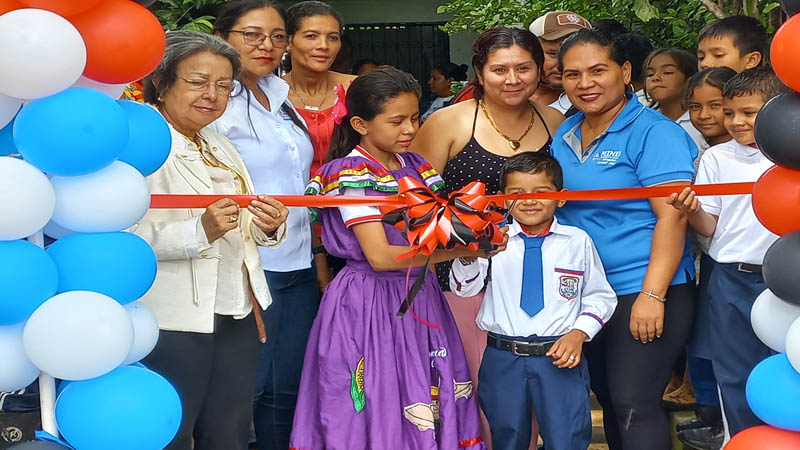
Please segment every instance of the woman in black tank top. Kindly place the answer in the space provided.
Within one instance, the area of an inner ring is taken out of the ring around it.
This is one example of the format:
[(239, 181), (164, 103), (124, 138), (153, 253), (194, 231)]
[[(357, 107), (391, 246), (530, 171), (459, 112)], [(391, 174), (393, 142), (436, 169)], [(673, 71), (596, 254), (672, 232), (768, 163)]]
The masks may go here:
[[(475, 180), (485, 183), (487, 194), (497, 194), (500, 184), (499, 174), (503, 163), (510, 157), (525, 151), (550, 151), (552, 133), (564, 119), (560, 112), (546, 106), (534, 105), (528, 100), (538, 85), (544, 54), (537, 38), (528, 30), (500, 27), (485, 31), (475, 42), (473, 61), (476, 78), (472, 83), (475, 98), (443, 108), (432, 115), (420, 129), (410, 149), (422, 155), (442, 174), (445, 181), (444, 196)], [(474, 321), (482, 301), (482, 295), (470, 298), (461, 298), (449, 292), (449, 273), (451, 264), (437, 264), (437, 276), (458, 325), (474, 382), (477, 386), (477, 374), (483, 352), (486, 346), (486, 332), (479, 329)], [(484, 441), (491, 442), (488, 425), (483, 422)], [(531, 436), (537, 436), (537, 429), (533, 428)]]

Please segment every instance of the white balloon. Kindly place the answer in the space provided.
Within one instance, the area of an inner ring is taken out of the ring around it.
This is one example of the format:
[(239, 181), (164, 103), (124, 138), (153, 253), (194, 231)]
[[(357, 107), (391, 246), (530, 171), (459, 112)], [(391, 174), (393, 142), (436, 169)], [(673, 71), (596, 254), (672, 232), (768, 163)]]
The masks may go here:
[(158, 340), (159, 334), (158, 322), (152, 313), (143, 303), (136, 301), (123, 306), (128, 312), (134, 328), (134, 341), (131, 350), (121, 365), (127, 365), (138, 362), (149, 354), (154, 348)]
[(24, 348), (31, 361), (42, 371), (57, 378), (67, 380), (84, 380), (102, 376), (119, 366), (129, 353), (134, 339), (134, 329), (130, 318), (124, 307), (108, 296), (93, 291), (69, 291), (57, 295), (49, 299), (36, 310), (27, 321), (23, 335)]
[(0, 130), (8, 124), (9, 124), (21, 108), (23, 100), (0, 94)]
[(104, 232), (121, 231), (137, 223), (144, 215), (149, 207), (150, 199), (149, 188), (143, 176), (134, 168), (126, 163), (115, 160), (112, 164), (96, 172), (80, 176), (52, 176), (51, 182), (55, 190), (56, 204), (52, 220), (63, 228), (77, 232)]
[(127, 84), (107, 84), (93, 80), (82, 75), (72, 87), (88, 87), (97, 90), (106, 94), (115, 100), (119, 99), (127, 87)]
[(787, 332), (785, 346), (788, 359), (796, 371), (800, 372), (800, 318), (797, 318), (792, 324)]
[(30, 361), (25, 352), (23, 344), (23, 335), (24, 323), (5, 326), (0, 326), (0, 347), (2, 350), (2, 364), (0, 364), (0, 392), (9, 392), (21, 389), (29, 385), (38, 377), (40, 372), (38, 368)]
[(0, 88), (0, 92), (12, 97), (23, 99), (41, 98), (62, 91), (75, 83), (84, 71), (87, 57), (86, 46), (78, 30), (66, 19), (54, 13), (39, 9), (19, 9), (0, 15)]
[(0, 240), (12, 240), (21, 239), (31, 235), (42, 229), (50, 219), (55, 209), (56, 200), (53, 187), (45, 174), (27, 162), (13, 157), (0, 157), (0, 204), (4, 205), (5, 211), (0, 217)]
[(789, 328), (792, 324), (800, 315), (800, 306), (788, 303), (775, 296), (768, 288), (755, 299), (751, 311), (751, 324), (756, 335), (765, 345), (778, 352), (782, 353), (786, 351), (786, 338)]

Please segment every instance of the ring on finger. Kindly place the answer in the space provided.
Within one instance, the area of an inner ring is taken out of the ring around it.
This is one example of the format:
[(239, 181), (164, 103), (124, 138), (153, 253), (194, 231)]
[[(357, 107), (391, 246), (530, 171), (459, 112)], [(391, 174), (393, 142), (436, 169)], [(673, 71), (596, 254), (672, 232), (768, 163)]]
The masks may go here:
[(571, 361), (574, 361), (576, 358), (576, 356), (574, 355), (572, 355), (567, 358)]
[(234, 215), (229, 216), (229, 222), (232, 223), (237, 221), (238, 220), (238, 216), (234, 214)]

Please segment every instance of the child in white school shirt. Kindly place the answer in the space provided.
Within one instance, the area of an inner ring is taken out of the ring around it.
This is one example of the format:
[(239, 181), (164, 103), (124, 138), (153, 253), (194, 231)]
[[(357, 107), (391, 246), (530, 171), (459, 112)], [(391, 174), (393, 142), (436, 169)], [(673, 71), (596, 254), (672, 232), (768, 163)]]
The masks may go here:
[[(513, 220), (508, 229), (509, 238), (506, 250), (489, 258), (454, 260), (450, 275), (450, 287), (457, 295), (466, 297), (475, 295), (485, 288), (486, 293), (476, 320), (479, 327), (488, 332), (487, 345), (479, 373), (478, 396), (490, 425), (494, 449), (527, 449), (531, 438), (531, 410), (535, 410), (542, 437), (548, 450), (569, 450), (586, 449), (591, 439), (588, 368), (581, 357), (583, 343), (596, 335), (611, 317), (616, 306), (617, 297), (606, 279), (602, 264), (590, 237), (578, 228), (559, 224), (553, 214), (564, 201), (546, 200), (520, 200), (515, 203), (507, 202)], [(508, 159), (501, 170), (501, 190), (505, 194), (561, 191), (563, 187), (563, 175), (558, 162), (548, 154), (528, 151)]]
[[(762, 262), (767, 249), (779, 237), (765, 228), (756, 218), (749, 195), (705, 196), (698, 200), (691, 188), (686, 188), (683, 192), (670, 196), (667, 202), (688, 214), (689, 225), (701, 235), (712, 237), (709, 254), (715, 262), (708, 286), (711, 321), (722, 326), (713, 327), (711, 333), (712, 362), (720, 393), (728, 433), (731, 437), (742, 430), (764, 423), (750, 410), (745, 393), (747, 377), (756, 364), (773, 353), (755, 334), (750, 323), (750, 312), (756, 297), (766, 289), (762, 274)], [(703, 184), (754, 182), (773, 165), (759, 150), (755, 141), (754, 130), (757, 115), (766, 102), (787, 89), (768, 66), (745, 70), (729, 79), (723, 89), (723, 125), (734, 139), (709, 148), (701, 158), (696, 183)]]

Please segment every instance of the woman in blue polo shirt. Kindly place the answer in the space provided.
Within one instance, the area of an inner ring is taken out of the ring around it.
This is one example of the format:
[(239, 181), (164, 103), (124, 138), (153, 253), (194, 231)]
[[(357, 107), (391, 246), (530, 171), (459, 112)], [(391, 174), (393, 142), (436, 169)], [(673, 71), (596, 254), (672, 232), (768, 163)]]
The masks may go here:
[[(675, 362), (689, 338), (694, 310), (694, 269), (686, 237), (686, 217), (671, 211), (663, 198), (617, 201), (569, 202), (560, 210), (559, 221), (584, 229), (594, 240), (611, 284), (618, 297), (618, 306), (612, 319), (587, 347), (592, 388), (603, 408), (606, 437), (611, 450), (666, 450), (672, 447), (667, 415), (661, 406), (661, 398)], [(565, 92), (579, 112), (565, 121), (554, 135), (551, 151), (563, 167), (565, 188), (572, 190), (621, 188), (690, 183), (697, 148), (689, 136), (679, 125), (640, 103), (626, 88), (630, 82), (631, 66), (618, 43), (598, 30), (584, 29), (578, 31), (561, 45), (559, 60)]]

